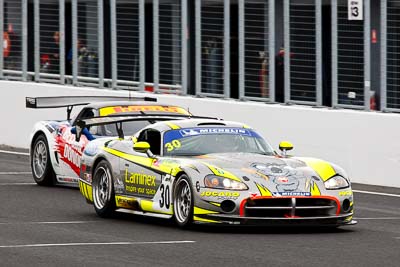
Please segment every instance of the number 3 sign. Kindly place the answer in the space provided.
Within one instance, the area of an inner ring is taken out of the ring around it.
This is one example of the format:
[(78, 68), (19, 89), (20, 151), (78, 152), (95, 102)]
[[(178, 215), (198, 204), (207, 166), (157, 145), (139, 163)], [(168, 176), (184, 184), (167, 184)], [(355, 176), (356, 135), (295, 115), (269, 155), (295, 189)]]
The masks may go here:
[(363, 0), (348, 0), (348, 20), (363, 20)]

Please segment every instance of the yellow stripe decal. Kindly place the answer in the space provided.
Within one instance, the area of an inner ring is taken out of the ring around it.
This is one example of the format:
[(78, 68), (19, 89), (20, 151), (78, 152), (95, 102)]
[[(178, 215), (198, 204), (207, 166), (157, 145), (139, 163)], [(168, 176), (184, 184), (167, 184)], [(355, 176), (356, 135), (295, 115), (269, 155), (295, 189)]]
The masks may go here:
[(107, 152), (118, 157), (140, 164), (144, 166), (151, 167), (151, 166), (154, 161), (155, 160), (147, 157), (145, 157), (137, 156), (125, 153), (120, 151), (105, 147), (102, 148), (102, 149)]
[(174, 130), (179, 129), (181, 128), (175, 124), (168, 122), (165, 123), (170, 127), (170, 128)]
[(317, 184), (317, 183), (314, 182), (312, 187), (311, 188), (310, 192), (312, 196), (320, 196), (321, 194), (320, 190)]
[(93, 202), (93, 189), (91, 185), (87, 185), (88, 192), (88, 196), (90, 201)]
[(256, 184), (256, 185), (260, 192), (261, 196), (272, 196), (272, 193), (268, 190), (269, 189), (259, 184)]
[(227, 171), (209, 164), (205, 163), (204, 163), (215, 175), (230, 179), (240, 182), (242, 181), (237, 177), (231, 173)]
[(310, 167), (325, 181), (334, 176), (336, 173), (332, 166), (328, 163), (322, 160), (310, 158), (297, 158), (303, 161)]
[(212, 202), (208, 202), (211, 204), (215, 206), (220, 207), (221, 205), (221, 203)]
[(201, 217), (194, 216), (193, 219), (195, 221), (203, 222), (212, 223), (221, 223), (218, 221), (212, 220), (200, 218)]
[(154, 170), (157, 170), (164, 173), (170, 174), (174, 176), (181, 171), (181, 170), (178, 164), (168, 163), (162, 163), (157, 166), (153, 164), (158, 160), (151, 158), (133, 155), (129, 154), (113, 149), (105, 147), (102, 147), (103, 150), (113, 155), (135, 163), (139, 164), (143, 166), (148, 167)]
[(83, 182), (79, 181), (79, 186), (80, 192), (83, 196), (82, 186), (82, 183)]
[(219, 213), (214, 211), (208, 210), (201, 208), (195, 206), (194, 209), (194, 213), (195, 215), (206, 214), (212, 214)]
[(142, 200), (140, 201), (140, 205), (142, 209), (142, 210), (152, 212), (156, 212), (153, 209), (153, 202), (148, 200)]
[(89, 199), (87, 194), (86, 185), (87, 184), (83, 183), (83, 192), (86, 199)]

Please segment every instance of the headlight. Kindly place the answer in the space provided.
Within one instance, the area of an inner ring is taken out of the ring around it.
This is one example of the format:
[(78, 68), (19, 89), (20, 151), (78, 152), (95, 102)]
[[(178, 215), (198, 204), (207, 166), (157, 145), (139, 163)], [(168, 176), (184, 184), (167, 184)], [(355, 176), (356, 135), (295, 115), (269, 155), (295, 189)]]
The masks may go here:
[(209, 188), (219, 189), (236, 190), (247, 190), (248, 188), (244, 183), (240, 182), (230, 179), (218, 176), (213, 175), (209, 175), (204, 178), (204, 180), (205, 186)]
[(337, 175), (325, 181), (324, 186), (325, 184), (326, 189), (341, 189), (349, 187), (350, 185), (348, 181), (348, 180), (341, 176)]

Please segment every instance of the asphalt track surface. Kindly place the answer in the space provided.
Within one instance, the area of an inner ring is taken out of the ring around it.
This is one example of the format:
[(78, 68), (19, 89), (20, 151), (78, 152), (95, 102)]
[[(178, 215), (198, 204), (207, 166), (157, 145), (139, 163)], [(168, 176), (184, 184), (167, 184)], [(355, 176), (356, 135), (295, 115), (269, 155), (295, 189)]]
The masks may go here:
[(357, 225), (332, 230), (309, 228), (246, 228), (196, 227), (190, 230), (180, 230), (172, 223), (164, 220), (123, 214), (111, 219), (104, 219), (97, 217), (92, 206), (86, 204), (78, 189), (58, 187), (41, 187), (33, 183), (27, 156), (8, 154), (0, 152), (0, 266), (192, 266), (309, 266), (313, 265), (332, 266), (400, 266), (400, 189), (353, 185), (355, 190), (388, 193), (388, 195), (355, 192), (355, 200)]

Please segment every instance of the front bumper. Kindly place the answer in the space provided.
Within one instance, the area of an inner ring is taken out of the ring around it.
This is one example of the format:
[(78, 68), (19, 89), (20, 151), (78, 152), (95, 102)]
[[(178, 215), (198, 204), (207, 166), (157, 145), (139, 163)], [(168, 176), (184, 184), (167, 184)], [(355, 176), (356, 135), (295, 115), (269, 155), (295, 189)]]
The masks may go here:
[(236, 215), (218, 214), (207, 214), (195, 215), (203, 220), (194, 221), (200, 223), (214, 223), (236, 225), (246, 225), (279, 226), (279, 227), (284, 226), (339, 226), (354, 225), (358, 222), (352, 219), (353, 213), (347, 213), (335, 216), (313, 217), (305, 217), (301, 218), (297, 217), (293, 218), (271, 217), (266, 218), (258, 217), (245, 217)]

